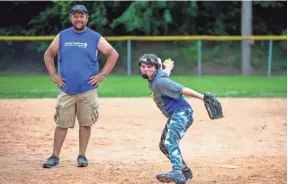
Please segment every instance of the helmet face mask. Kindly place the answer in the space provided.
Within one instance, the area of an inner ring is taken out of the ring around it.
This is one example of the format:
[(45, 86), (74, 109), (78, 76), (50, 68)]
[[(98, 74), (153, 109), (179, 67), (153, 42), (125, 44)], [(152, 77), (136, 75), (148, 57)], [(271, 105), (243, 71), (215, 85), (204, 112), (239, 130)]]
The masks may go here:
[(156, 56), (157, 55), (151, 54), (144, 54), (139, 60), (139, 68), (141, 76), (145, 79), (148, 79), (149, 78), (147, 74), (143, 71), (142, 64), (143, 64), (147, 65), (143, 67), (146, 67), (150, 65), (151, 66), (155, 66), (155, 70), (156, 69), (153, 74), (154, 76), (154, 74), (157, 70), (162, 68), (161, 59)]

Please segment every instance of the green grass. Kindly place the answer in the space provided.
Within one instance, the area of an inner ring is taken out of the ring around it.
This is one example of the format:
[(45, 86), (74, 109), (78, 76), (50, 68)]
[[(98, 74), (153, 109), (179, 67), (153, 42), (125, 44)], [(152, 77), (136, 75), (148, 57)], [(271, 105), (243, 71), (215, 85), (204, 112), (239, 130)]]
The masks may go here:
[[(211, 76), (199, 77), (193, 76), (189, 77), (185, 76), (172, 76), (171, 79), (185, 86), (193, 89), (202, 93), (209, 91), (215, 94), (219, 97), (287, 97), (287, 80), (286, 76), (268, 77), (256, 77), (233, 76), (229, 77), (225, 76)], [(56, 98), (58, 89), (53, 83), (48, 76), (38, 75), (0, 75), (0, 98)], [(140, 76), (108, 76), (103, 83), (100, 84), (99, 91), (100, 97), (148, 97), (149, 93), (147, 81), (143, 80)]]

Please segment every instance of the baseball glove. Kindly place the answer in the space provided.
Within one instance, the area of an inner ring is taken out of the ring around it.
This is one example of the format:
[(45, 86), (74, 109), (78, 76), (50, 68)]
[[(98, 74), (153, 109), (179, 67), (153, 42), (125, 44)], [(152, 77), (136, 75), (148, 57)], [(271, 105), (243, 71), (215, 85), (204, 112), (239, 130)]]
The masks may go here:
[(210, 118), (211, 119), (219, 119), (224, 117), (223, 115), (221, 103), (217, 100), (215, 96), (208, 92), (207, 91), (204, 95), (204, 104)]

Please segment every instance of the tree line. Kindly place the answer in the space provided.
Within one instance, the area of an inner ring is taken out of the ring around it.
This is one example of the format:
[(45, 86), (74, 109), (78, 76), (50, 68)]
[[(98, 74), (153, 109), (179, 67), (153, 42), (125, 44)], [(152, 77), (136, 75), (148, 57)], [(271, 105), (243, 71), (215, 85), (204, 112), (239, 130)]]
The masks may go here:
[[(0, 24), (0, 35), (54, 35), (66, 28), (71, 26), (69, 18), (69, 12), (72, 6), (76, 4), (84, 4), (87, 8), (89, 12), (89, 19), (88, 26), (105, 36), (130, 35), (241, 35), (241, 1), (224, 1), (220, 2), (206, 1), (94, 1), (79, 1), (75, 2), (67, 1), (54, 1), (38, 2), (20, 1), (18, 2), (12, 1), (0, 2), (2, 20)], [(287, 20), (287, 1), (253, 1), (253, 35), (277, 35), (286, 34)]]

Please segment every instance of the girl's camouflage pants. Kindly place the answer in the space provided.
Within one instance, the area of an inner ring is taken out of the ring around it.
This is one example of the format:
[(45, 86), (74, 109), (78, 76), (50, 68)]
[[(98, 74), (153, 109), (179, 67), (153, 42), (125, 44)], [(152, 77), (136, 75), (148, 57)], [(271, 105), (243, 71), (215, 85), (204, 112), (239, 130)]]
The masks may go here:
[(182, 138), (187, 130), (191, 125), (193, 122), (193, 110), (189, 108), (185, 108), (187, 109), (182, 109), (174, 113), (169, 119), (163, 131), (161, 138), (160, 145), (160, 149), (167, 158), (171, 161), (173, 171), (174, 170), (178, 170), (182, 171), (182, 169), (187, 169), (187, 166), (182, 157), (181, 152), (179, 146), (179, 142)]

